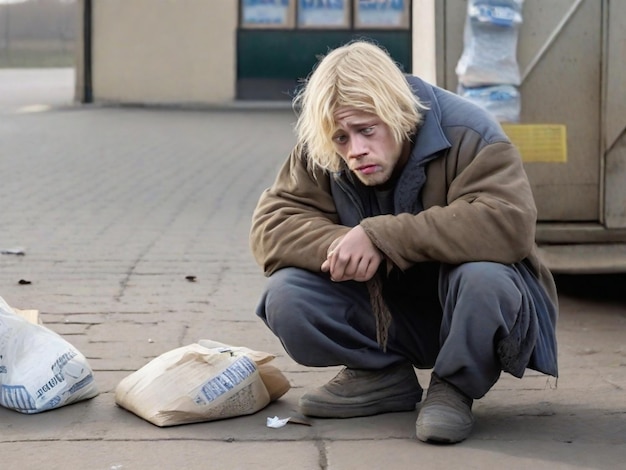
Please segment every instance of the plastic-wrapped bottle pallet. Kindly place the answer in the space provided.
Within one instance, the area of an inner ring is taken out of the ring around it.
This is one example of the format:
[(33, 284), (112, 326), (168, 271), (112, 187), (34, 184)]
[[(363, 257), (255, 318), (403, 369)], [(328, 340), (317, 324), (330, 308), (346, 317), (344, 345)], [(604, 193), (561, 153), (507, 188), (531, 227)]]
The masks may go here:
[(461, 88), (459, 94), (487, 110), (500, 122), (506, 122), (513, 123), (519, 121), (521, 109), (521, 101), (519, 91), (515, 86), (509, 85), (494, 85), (490, 86), (467, 88)]
[(522, 22), (522, 12), (523, 0), (469, 0), (464, 35), (464, 50), (456, 68), (459, 85), (458, 93), (490, 111), (501, 121), (515, 122), (519, 120), (520, 106), (520, 96), (516, 88), (520, 83), (520, 74), (516, 56), (519, 27)]

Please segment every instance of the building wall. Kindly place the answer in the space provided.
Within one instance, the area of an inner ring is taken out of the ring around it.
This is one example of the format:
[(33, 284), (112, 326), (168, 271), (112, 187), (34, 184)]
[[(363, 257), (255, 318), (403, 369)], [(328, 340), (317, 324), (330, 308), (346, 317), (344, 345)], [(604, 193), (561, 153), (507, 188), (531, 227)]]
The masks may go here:
[(236, 72), (235, 39), (237, 20), (237, 1), (229, 0), (108, 0), (92, 2), (92, 85), (93, 101), (109, 102), (155, 104), (216, 104), (232, 101), (235, 95)]
[[(287, 99), (299, 80), (307, 75), (319, 55), (351, 38), (365, 34), (383, 44), (398, 62), (406, 66), (405, 70), (411, 71), (411, 59), (418, 59), (417, 71), (433, 82), (434, 52), (428, 49), (434, 39), (434, 0), (414, 0), (413, 18), (423, 25), (418, 31), (426, 31), (426, 41), (419, 41), (418, 54), (411, 56), (411, 29), (340, 29), (335, 30), (315, 29), (265, 30), (250, 28), (238, 30), (239, 0), (80, 0), (80, 26), (84, 26), (84, 5), (91, 4), (91, 64), (84, 62), (84, 35), (80, 34), (77, 40), (76, 101), (87, 101), (138, 104), (223, 104), (239, 99)], [(273, 91), (263, 94), (263, 81), (282, 80), (287, 84), (268, 84)]]
[(436, 21), (435, 0), (413, 0), (412, 17), (412, 73), (433, 84), (437, 84), (436, 57)]

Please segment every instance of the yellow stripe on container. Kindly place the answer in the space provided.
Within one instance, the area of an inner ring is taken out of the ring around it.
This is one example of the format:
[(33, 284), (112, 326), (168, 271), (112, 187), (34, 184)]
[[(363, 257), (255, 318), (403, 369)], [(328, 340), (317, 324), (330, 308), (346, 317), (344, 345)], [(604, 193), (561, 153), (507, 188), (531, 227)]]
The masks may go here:
[(565, 125), (547, 124), (518, 124), (502, 123), (503, 129), (512, 142), (519, 149), (523, 162), (541, 162), (562, 163), (567, 162), (567, 144), (566, 129)]

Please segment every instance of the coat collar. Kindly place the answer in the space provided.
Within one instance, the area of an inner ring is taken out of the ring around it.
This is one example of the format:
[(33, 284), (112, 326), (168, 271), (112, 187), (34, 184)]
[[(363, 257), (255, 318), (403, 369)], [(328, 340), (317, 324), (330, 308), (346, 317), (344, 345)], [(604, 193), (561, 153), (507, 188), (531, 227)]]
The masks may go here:
[(428, 109), (423, 111), (423, 121), (421, 126), (417, 130), (411, 157), (413, 161), (421, 162), (430, 160), (439, 152), (451, 147), (451, 145), (444, 132), (441, 123), (441, 109), (435, 95), (433, 86), (414, 76), (407, 76), (406, 78), (414, 93)]

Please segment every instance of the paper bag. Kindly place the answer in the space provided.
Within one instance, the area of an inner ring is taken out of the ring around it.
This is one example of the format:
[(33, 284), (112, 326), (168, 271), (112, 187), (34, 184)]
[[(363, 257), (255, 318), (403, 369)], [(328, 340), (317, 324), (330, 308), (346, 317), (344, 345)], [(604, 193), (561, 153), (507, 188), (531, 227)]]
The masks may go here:
[(289, 388), (286, 378), (269, 393), (258, 367), (272, 360), (275, 356), (245, 348), (237, 348), (206, 340), (205, 344), (217, 347), (207, 347), (196, 343), (169, 351), (159, 356), (122, 380), (115, 389), (115, 403), (153, 424), (161, 427), (216, 420), (255, 413), (286, 392)]

